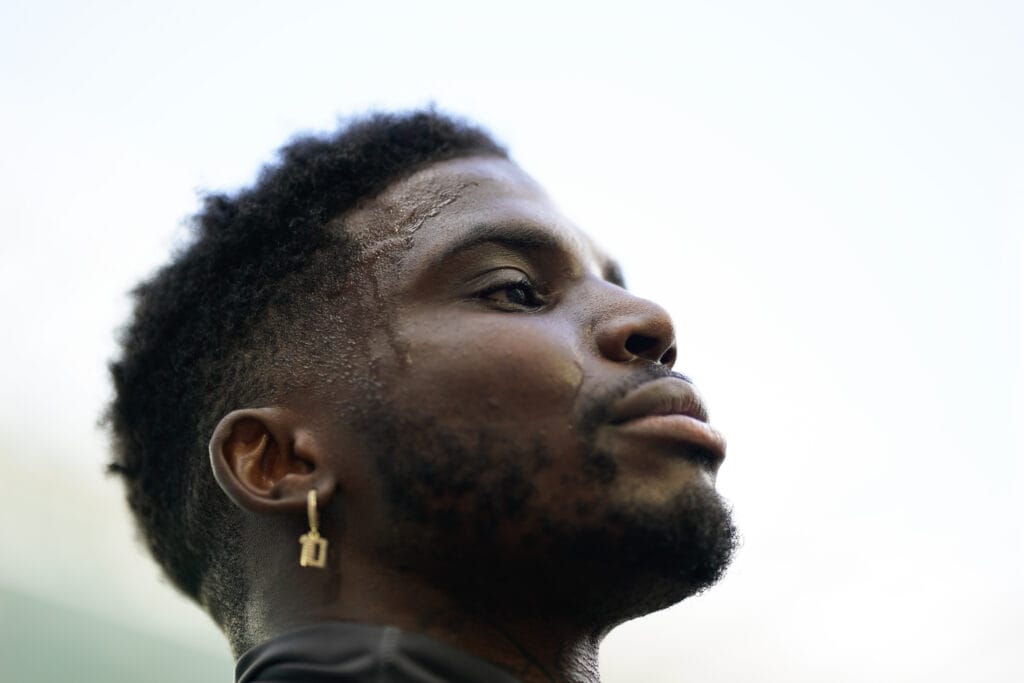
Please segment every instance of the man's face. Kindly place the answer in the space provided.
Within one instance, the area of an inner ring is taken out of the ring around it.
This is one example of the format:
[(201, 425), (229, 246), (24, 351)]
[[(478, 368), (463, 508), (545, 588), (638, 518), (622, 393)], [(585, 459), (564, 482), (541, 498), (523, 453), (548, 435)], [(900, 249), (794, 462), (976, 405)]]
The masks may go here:
[(670, 371), (675, 358), (674, 330), (665, 310), (622, 289), (613, 264), (557, 210), (539, 186), (509, 161), (487, 157), (440, 162), (400, 182), (343, 220), (363, 248), (350, 285), (357, 315), (366, 325), (343, 381), (350, 406), (344, 427), (370, 458), (380, 509), (363, 511), (362, 541), (403, 570), (430, 576), (473, 594), (494, 591), (495, 581), (514, 593), (555, 593), (567, 603), (628, 618), (672, 603), (716, 581), (728, 560), (735, 540), (727, 510), (713, 489), (725, 444), (704, 422), (699, 400), (687, 381)]

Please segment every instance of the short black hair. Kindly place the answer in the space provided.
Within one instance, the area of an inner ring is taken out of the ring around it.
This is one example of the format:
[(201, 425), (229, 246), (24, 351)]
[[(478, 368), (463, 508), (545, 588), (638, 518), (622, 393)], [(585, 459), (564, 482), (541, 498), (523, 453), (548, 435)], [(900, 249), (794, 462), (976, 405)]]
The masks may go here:
[(312, 302), (330, 288), (327, 283), (344, 277), (355, 245), (342, 231), (327, 227), (362, 201), (374, 197), (394, 182), (430, 164), (459, 157), (486, 155), (508, 158), (504, 149), (479, 128), (431, 110), (398, 114), (377, 113), (350, 120), (333, 134), (298, 136), (280, 150), (277, 163), (264, 167), (253, 186), (232, 194), (209, 194), (191, 224), (194, 238), (161, 269), (134, 289), (134, 312), (120, 336), (121, 355), (109, 365), (115, 392), (106, 416), (113, 435), (114, 458), (108, 469), (125, 480), (128, 501), (146, 544), (173, 584), (205, 607), (226, 631), (241, 628), (247, 591), (241, 582), (239, 531), (242, 515), (216, 486), (206, 449), (215, 424), (230, 410), (272, 400), (280, 382), (264, 380), (270, 357), (280, 359), (292, 340), (282, 317), (294, 320), (316, 309)]

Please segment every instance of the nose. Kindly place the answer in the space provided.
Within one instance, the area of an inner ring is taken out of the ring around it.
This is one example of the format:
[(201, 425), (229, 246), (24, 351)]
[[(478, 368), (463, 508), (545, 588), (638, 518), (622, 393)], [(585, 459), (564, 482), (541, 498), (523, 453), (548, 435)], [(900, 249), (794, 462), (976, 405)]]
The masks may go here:
[(598, 324), (596, 330), (598, 349), (604, 357), (617, 362), (627, 362), (639, 359), (650, 361), (671, 368), (676, 360), (676, 348), (673, 324), (667, 311), (656, 303), (633, 296), (622, 290), (617, 291), (621, 298)]

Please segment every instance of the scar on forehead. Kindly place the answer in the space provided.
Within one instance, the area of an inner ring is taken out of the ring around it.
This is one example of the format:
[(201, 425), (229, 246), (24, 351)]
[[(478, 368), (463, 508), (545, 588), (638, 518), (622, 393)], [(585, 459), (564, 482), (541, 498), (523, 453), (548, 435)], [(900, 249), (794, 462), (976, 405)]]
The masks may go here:
[(438, 183), (433, 187), (420, 188), (408, 195), (411, 206), (403, 220), (398, 221), (395, 228), (396, 233), (404, 234), (411, 238), (414, 233), (420, 229), (427, 220), (436, 216), (447, 206), (458, 200), (467, 188), (478, 186), (478, 181), (470, 181), (466, 180), (454, 185), (446, 185)]
[(361, 251), (358, 260), (365, 262), (376, 258), (386, 252), (406, 250), (412, 246), (414, 234), (430, 219), (436, 217), (448, 206), (459, 200), (468, 188), (478, 185), (477, 181), (466, 180), (458, 183), (444, 183), (436, 181), (409, 189), (405, 189), (397, 201), (393, 198), (383, 198), (378, 206), (380, 213), (376, 220), (378, 224), (377, 236), (369, 241)]

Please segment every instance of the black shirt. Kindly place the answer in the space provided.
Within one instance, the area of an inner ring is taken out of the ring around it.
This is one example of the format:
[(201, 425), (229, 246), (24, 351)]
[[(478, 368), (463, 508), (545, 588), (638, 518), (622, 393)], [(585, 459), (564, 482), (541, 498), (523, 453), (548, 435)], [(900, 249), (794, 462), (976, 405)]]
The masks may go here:
[(519, 683), (518, 679), (491, 664), (431, 638), (392, 627), (381, 627), (349, 622), (326, 622), (290, 631), (263, 643), (244, 653), (237, 662), (235, 673), (236, 683), (293, 683), (302, 682), (339, 683)]

